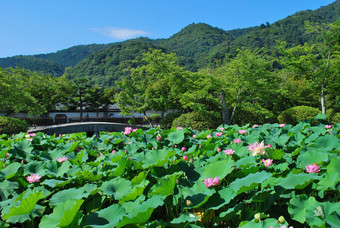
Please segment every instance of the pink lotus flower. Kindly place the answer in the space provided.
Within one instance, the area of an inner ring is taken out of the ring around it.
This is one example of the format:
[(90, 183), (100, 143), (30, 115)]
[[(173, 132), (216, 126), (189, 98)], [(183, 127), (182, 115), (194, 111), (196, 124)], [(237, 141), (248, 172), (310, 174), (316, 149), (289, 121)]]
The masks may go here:
[(324, 127), (327, 129), (331, 129), (332, 127), (332, 125), (325, 125)]
[(191, 157), (189, 162), (192, 163), (193, 163), (193, 159)]
[(186, 147), (182, 147), (181, 149), (182, 151), (186, 151)]
[(223, 132), (219, 132), (215, 134), (217, 137), (224, 135), (223, 134)]
[(218, 129), (221, 131), (224, 131), (226, 129), (222, 127)]
[(221, 152), (221, 148), (218, 147), (217, 150), (217, 152)]
[(59, 162), (63, 162), (69, 159), (67, 158), (69, 157), (63, 156), (65, 157), (60, 157), (55, 159)]
[(130, 127), (125, 127), (123, 134), (126, 135), (130, 134), (130, 132), (131, 134), (133, 129)]
[(158, 136), (157, 139), (159, 142), (161, 140), (161, 136)]
[(34, 138), (28, 138), (25, 140), (30, 141), (31, 141), (32, 143), (33, 139)]
[(279, 124), (280, 129), (281, 128), (285, 126), (285, 124)]
[(191, 137), (196, 138), (196, 134), (195, 134)]
[(176, 130), (183, 130), (183, 127), (177, 127)]
[(212, 137), (213, 136), (210, 134), (205, 137), (208, 139)]
[(263, 159), (262, 158), (261, 163), (263, 162), (266, 167), (268, 167), (273, 164), (273, 160), (271, 159)]
[(9, 157), (10, 153), (7, 152), (6, 155), (6, 157)]
[(241, 134), (246, 134), (248, 132), (245, 130), (239, 130), (238, 133)]
[(139, 129), (136, 128), (131, 131), (134, 132), (135, 132)]
[(232, 149), (227, 149), (223, 151), (225, 152), (224, 153), (227, 155), (232, 155), (236, 152)]
[(265, 150), (265, 148), (270, 147), (264, 145), (264, 141), (263, 140), (260, 144), (257, 142), (253, 143), (255, 144), (250, 144), (248, 147), (248, 151), (253, 151), (252, 156), (254, 156), (259, 155), (257, 154), (264, 155), (266, 153)]
[(206, 178), (203, 182), (207, 188), (208, 187), (215, 186), (219, 184), (219, 182), (220, 178), (218, 177), (213, 178), (215, 179), (210, 178)]
[(34, 175), (27, 176), (26, 179), (29, 183), (38, 182), (39, 182), (39, 181), (41, 177), (37, 174), (32, 174)]
[(255, 123), (252, 127), (252, 128), (256, 128), (260, 126), (256, 124)]
[(117, 150), (112, 150), (112, 154), (114, 154), (116, 151)]
[(234, 143), (241, 144), (242, 140), (241, 142), (241, 139), (234, 139), (233, 143), (234, 141)]
[(316, 173), (320, 172), (320, 166), (316, 166), (318, 165), (315, 163), (314, 164), (310, 164), (306, 166), (306, 172), (309, 173)]
[(185, 161), (189, 160), (188, 159), (188, 158), (185, 154), (183, 157), (184, 162)]

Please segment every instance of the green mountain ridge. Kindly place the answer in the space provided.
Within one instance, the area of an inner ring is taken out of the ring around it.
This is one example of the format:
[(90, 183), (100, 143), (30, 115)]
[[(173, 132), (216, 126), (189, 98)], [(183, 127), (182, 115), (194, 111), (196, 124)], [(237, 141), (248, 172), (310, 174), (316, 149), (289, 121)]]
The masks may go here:
[[(63, 74), (63, 67), (68, 78), (72, 79), (86, 77), (93, 83), (106, 87), (114, 85), (114, 81), (121, 77), (130, 75), (127, 69), (139, 66), (142, 53), (147, 51), (151, 48), (162, 49), (166, 52), (175, 52), (179, 57), (180, 65), (184, 66), (187, 70), (195, 71), (207, 66), (217, 66), (237, 54), (237, 49), (244, 47), (250, 49), (263, 48), (268, 54), (275, 55), (274, 49), (277, 40), (286, 41), (289, 47), (305, 43), (317, 42), (317, 38), (311, 34), (307, 34), (305, 28), (305, 21), (324, 23), (334, 23), (340, 16), (340, 0), (338, 0), (333, 3), (315, 10), (311, 10), (301, 11), (276, 22), (270, 25), (269, 23), (254, 27), (227, 31), (202, 23), (192, 23), (167, 39), (150, 39), (146, 37), (142, 37), (117, 43), (99, 45), (95, 44), (89, 45), (79, 45), (53, 53), (47, 54), (28, 56), (19, 56), (4, 58), (0, 59), (0, 66), (5, 67), (24, 67), (29, 69), (59, 76)], [(55, 66), (55, 70), (51, 71), (49, 66)], [(45, 67), (42, 63), (46, 63)]]

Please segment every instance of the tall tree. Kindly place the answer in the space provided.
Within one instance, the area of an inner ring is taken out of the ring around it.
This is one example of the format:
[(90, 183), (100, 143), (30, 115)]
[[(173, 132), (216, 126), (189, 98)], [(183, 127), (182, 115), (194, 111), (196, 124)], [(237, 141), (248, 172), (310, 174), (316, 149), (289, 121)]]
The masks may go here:
[(224, 66), (219, 68), (214, 72), (215, 76), (220, 78), (221, 84), (220, 98), (224, 112), (223, 111), (224, 116), (223, 119), (229, 124), (231, 124), (239, 105), (245, 106), (247, 105), (254, 106), (256, 103), (263, 107), (268, 107), (272, 106), (272, 99), (278, 84), (272, 72), (272, 65), (271, 61), (267, 60), (260, 55), (261, 50), (252, 51), (247, 49), (238, 50), (238, 54), (234, 59), (230, 59), (228, 63)]

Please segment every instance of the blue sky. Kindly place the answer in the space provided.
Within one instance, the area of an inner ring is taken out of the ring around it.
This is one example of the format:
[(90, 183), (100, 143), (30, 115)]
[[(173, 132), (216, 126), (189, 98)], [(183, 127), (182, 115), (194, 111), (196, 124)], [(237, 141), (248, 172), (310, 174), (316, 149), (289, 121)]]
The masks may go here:
[(331, 3), (336, 0), (223, 0), (112, 0), (4, 0), (0, 0), (0, 57), (46, 53), (55, 52), (59, 50), (82, 44), (99, 44), (116, 42), (137, 37), (144, 36), (154, 39), (159, 38), (168, 38), (190, 24), (202, 22), (226, 30), (256, 26), (266, 22), (273, 23), (299, 11), (309, 9), (314, 10)]

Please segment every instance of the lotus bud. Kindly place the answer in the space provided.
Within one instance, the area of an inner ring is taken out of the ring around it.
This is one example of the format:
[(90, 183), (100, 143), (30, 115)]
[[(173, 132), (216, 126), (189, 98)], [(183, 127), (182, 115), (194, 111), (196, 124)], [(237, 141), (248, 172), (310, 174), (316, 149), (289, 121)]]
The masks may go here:
[(186, 200), (186, 204), (187, 206), (191, 206), (192, 204), (192, 202), (190, 200)]
[(256, 221), (260, 221), (261, 217), (261, 213), (258, 213), (254, 215), (254, 217)]
[(278, 220), (278, 222), (282, 224), (285, 223), (285, 218), (282, 216), (280, 216)]

